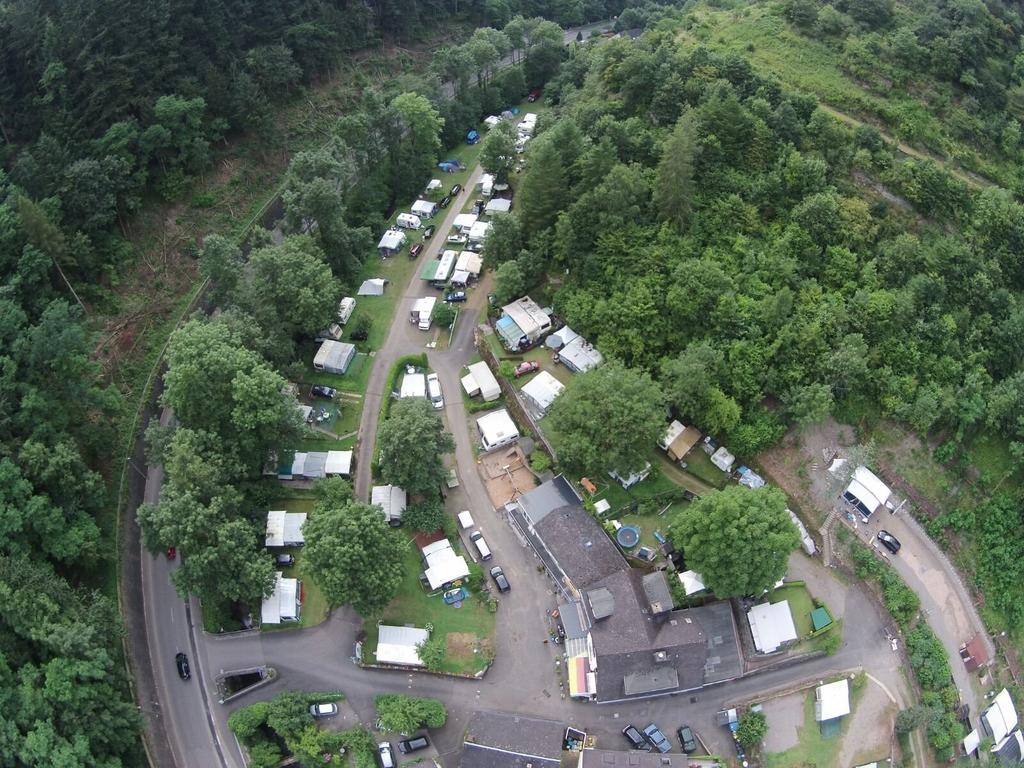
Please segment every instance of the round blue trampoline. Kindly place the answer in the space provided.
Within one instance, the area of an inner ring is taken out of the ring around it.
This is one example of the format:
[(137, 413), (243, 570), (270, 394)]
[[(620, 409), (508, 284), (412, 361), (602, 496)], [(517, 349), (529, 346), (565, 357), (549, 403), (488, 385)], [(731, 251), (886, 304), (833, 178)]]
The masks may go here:
[(641, 530), (636, 526), (630, 525), (624, 525), (617, 530), (616, 535), (616, 539), (618, 543), (622, 548), (627, 549), (633, 548), (639, 543)]

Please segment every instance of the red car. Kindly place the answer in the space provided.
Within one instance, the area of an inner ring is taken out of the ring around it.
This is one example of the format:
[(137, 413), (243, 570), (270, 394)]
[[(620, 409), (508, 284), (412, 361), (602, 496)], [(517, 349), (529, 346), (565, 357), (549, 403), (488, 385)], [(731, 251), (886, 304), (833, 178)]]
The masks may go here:
[(174, 560), (176, 557), (176, 548), (172, 546), (167, 548), (166, 552), (166, 556), (168, 560)]
[(534, 89), (528, 94), (527, 100), (529, 103), (533, 103), (537, 101), (541, 93), (540, 89)]
[(517, 378), (523, 375), (534, 372), (540, 369), (540, 364), (535, 361), (524, 361), (516, 367), (514, 373)]
[(423, 249), (423, 243), (417, 243), (412, 245), (410, 249), (409, 255), (411, 259), (415, 259), (419, 256)]

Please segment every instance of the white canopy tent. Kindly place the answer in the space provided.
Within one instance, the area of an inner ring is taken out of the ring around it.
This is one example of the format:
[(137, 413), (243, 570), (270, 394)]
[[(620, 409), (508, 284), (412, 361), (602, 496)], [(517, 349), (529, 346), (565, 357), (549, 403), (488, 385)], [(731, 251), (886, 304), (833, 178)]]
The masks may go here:
[(755, 647), (760, 653), (771, 653), (777, 650), (785, 643), (794, 641), (798, 638), (788, 601), (784, 600), (777, 603), (764, 603), (754, 606), (748, 613), (748, 620)]
[(703, 581), (702, 575), (692, 570), (689, 570), (677, 575), (684, 589), (685, 594), (688, 596), (704, 591), (706, 587)]
[(467, 234), (470, 230), (477, 222), (478, 217), (476, 215), (468, 213), (460, 213), (455, 218), (452, 226), (462, 234)]
[(434, 192), (441, 189), (443, 185), (442, 181), (439, 179), (431, 179), (428, 183), (426, 187), (426, 193)]
[(299, 546), (304, 545), (304, 537), (302, 530), (307, 518), (307, 513), (293, 513), (281, 510), (267, 512), (265, 547), (276, 547)]
[(426, 562), (427, 567), (424, 572), (431, 590), (438, 589), (445, 585), (457, 580), (465, 578), (469, 575), (469, 569), (464, 556), (456, 555), (449, 540), (444, 539), (423, 547), (421, 551)]
[(373, 278), (363, 281), (356, 295), (365, 296), (370, 296), (383, 295), (385, 287), (386, 280), (382, 278)]
[(393, 664), (405, 666), (424, 666), (424, 662), (420, 658), (417, 646), (429, 640), (429, 630), (414, 627), (385, 625), (381, 624), (378, 628), (378, 642), (375, 656), (378, 663), (385, 664)]
[(474, 276), (478, 276), (482, 270), (483, 261), (481, 255), (471, 251), (462, 251), (459, 256), (455, 264), (455, 270), (468, 272)]
[(430, 218), (434, 216), (438, 207), (435, 202), (419, 199), (414, 202), (410, 209), (412, 213), (419, 217), (426, 218)]
[(844, 679), (820, 686), (815, 690), (815, 719), (819, 722), (824, 722), (848, 715), (851, 711), (848, 680)]
[(530, 402), (543, 414), (548, 410), (554, 401), (564, 390), (564, 385), (550, 373), (542, 370), (522, 387), (521, 391), (524, 397)]
[(887, 504), (892, 495), (891, 491), (885, 483), (864, 466), (858, 466), (854, 472), (853, 478), (843, 495), (845, 500), (852, 504), (865, 516), (869, 516)]
[(378, 249), (383, 253), (394, 253), (400, 250), (404, 245), (406, 241), (406, 235), (398, 229), (389, 229), (384, 234), (378, 244)]

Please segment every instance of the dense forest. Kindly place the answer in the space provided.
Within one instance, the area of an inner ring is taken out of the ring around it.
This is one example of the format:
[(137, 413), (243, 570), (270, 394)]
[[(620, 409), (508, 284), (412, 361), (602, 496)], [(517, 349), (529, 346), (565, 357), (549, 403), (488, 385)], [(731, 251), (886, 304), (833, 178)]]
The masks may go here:
[[(975, 189), (933, 162), (898, 157), (873, 126), (850, 127), (819, 107), (815, 98), (785, 88), (769, 73), (756, 70), (745, 56), (676, 44), (689, 17), (662, 14), (656, 33), (585, 49), (567, 62), (546, 93), (560, 102), (557, 118), (545, 120), (528, 153), (516, 214), (501, 225), (487, 256), (496, 263), (499, 295), (540, 285), (569, 324), (595, 341), (603, 352), (655, 378), (677, 416), (721, 437), (745, 459), (779, 439), (790, 424), (804, 425), (831, 414), (855, 421), (866, 412), (893, 418), (940, 442), (938, 460), (949, 461), (964, 441), (982, 431), (999, 435), (1019, 465), (1024, 459), (1024, 270), (1024, 209), (1011, 192), (993, 186)], [(958, 530), (977, 529), (987, 549), (975, 575), (992, 604), (1015, 626), (1020, 623), (1021, 516), (1006, 499), (959, 514)]]

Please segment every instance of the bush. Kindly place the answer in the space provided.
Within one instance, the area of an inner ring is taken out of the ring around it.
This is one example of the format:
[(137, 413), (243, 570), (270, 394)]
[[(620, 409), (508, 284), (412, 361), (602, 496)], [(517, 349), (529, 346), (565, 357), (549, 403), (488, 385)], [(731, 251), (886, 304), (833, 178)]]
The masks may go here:
[(431, 533), (439, 529), (444, 529), (448, 516), (443, 506), (437, 499), (417, 502), (408, 506), (403, 514), (403, 523), (414, 530), (426, 533)]
[(841, 635), (834, 631), (825, 636), (820, 642), (820, 649), (828, 655), (831, 656), (838, 652), (842, 641)]
[(740, 720), (737, 732), (737, 738), (744, 747), (751, 749), (759, 745), (765, 737), (768, 729), (765, 715), (761, 712), (747, 712)]
[(435, 635), (417, 646), (418, 654), (420, 659), (429, 670), (436, 670), (440, 669), (444, 662), (446, 657), (447, 645), (447, 638), (443, 635)]
[(447, 720), (447, 710), (439, 700), (413, 697), (399, 694), (378, 695), (375, 700), (380, 726), (384, 730), (400, 733), (411, 733), (423, 726), (430, 728), (441, 728)]
[(440, 302), (435, 305), (432, 317), (433, 321), (441, 328), (450, 328), (456, 317), (456, 311), (452, 305), (446, 302)]
[(369, 334), (372, 327), (372, 318), (367, 314), (363, 313), (359, 313), (350, 321), (350, 340), (355, 341), (367, 341)]
[(551, 457), (545, 452), (540, 450), (535, 450), (530, 458), (530, 465), (533, 471), (537, 473), (542, 473), (550, 469), (552, 465)]

